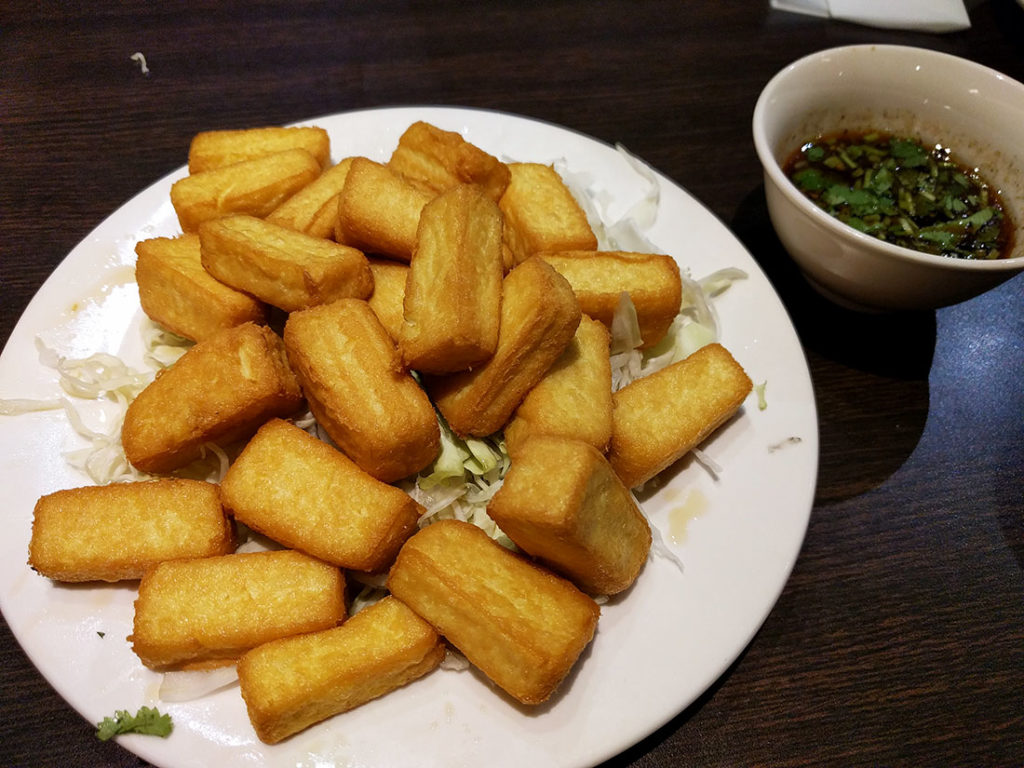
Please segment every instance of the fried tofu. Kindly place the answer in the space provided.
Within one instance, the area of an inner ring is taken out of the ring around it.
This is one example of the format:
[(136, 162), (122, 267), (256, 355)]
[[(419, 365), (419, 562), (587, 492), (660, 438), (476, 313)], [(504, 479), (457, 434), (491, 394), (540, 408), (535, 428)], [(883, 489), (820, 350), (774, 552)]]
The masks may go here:
[(389, 567), (402, 544), (414, 531), (424, 509), (402, 490), (373, 478), (336, 449), (288, 422), (275, 418), (260, 428), (228, 470), (221, 482), (222, 501), (238, 521), (287, 547), (301, 551), (339, 567), (376, 573)]
[(352, 158), (346, 158), (338, 163), (328, 168), (316, 179), (301, 189), (266, 216), (266, 221), (293, 229), (315, 237), (324, 238), (333, 238), (337, 219), (339, 197), (352, 162)]
[(225, 445), (249, 436), (271, 417), (293, 415), (304, 402), (299, 384), (287, 361), (281, 339), (267, 327), (247, 323), (211, 336), (192, 347), (171, 367), (163, 370), (128, 406), (122, 428), (122, 442), (127, 460), (139, 470), (156, 474), (167, 473), (184, 466), (200, 456), (206, 443)]
[(424, 206), (432, 199), (433, 195), (415, 186), (384, 165), (363, 157), (354, 157), (339, 198), (336, 237), (337, 241), (359, 248), (365, 252), (392, 257), (406, 262), (410, 261), (415, 245), (420, 214)]
[(521, 549), (571, 580), (583, 591), (597, 595), (618, 594), (633, 584), (647, 558), (651, 544), (651, 533), (647, 521), (630, 493), (601, 453), (591, 445), (571, 439), (541, 435), (531, 437), (523, 444), (512, 462), (501, 487), (488, 504), (487, 511), (500, 528)]
[(295, 551), (281, 550), (196, 559), (167, 561), (148, 569), (140, 582), (130, 643), (144, 665), (155, 670), (232, 663), (252, 648), (278, 638), (335, 627), (345, 619), (343, 575), (339, 569)]
[(505, 266), (510, 268), (541, 251), (592, 250), (597, 249), (597, 240), (587, 220), (585, 213), (559, 175), (551, 166), (537, 163), (510, 163), (511, 180), (499, 203), (505, 218), (505, 240), (511, 262)]
[(408, 264), (388, 259), (376, 258), (372, 257), (368, 259), (374, 282), (373, 292), (368, 301), (370, 306), (392, 338), (397, 344), (404, 321), (404, 302), (405, 290), (409, 268)]
[(446, 653), (445, 646), (432, 627), (396, 598), (390, 596), (361, 611), (337, 628), (273, 641), (249, 651), (238, 662), (240, 689), (252, 724), (262, 742), (273, 744), (332, 716), (349, 710), (418, 679), (437, 667)]
[(28, 564), (39, 573), (57, 581), (71, 582), (132, 580), (141, 578), (146, 569), (164, 560), (222, 555), (235, 550), (232, 526), (222, 510), (217, 487), (206, 482), (182, 479), (164, 479), (155, 481), (89, 486), (62, 490), (42, 496), (35, 505)]
[(405, 366), (421, 372), (439, 374), (469, 369), (492, 356), (497, 346), (500, 323), (503, 269), (501, 244), (502, 216), (497, 204), (478, 186), (459, 185), (441, 194), (424, 207), (419, 221), (416, 248), (410, 265), (404, 296), (404, 317), (399, 344)]
[(679, 266), (672, 257), (661, 254), (650, 254), (616, 251), (564, 251), (560, 252), (546, 252), (538, 255), (565, 277), (573, 287), (583, 312), (600, 321), (610, 328), (622, 292), (627, 292), (636, 310), (642, 341), (641, 348), (651, 347), (662, 339), (680, 310), (682, 295), (682, 287)]
[(301, 149), (310, 153), (322, 168), (328, 163), (330, 156), (330, 139), (325, 129), (318, 127), (287, 127), (271, 126), (234, 130), (218, 130), (201, 132), (195, 135), (190, 144), (188, 159), (188, 169), (191, 174), (198, 173), (292, 149)]
[(534, 387), (571, 342), (581, 318), (578, 303), (568, 282), (546, 263), (538, 259), (529, 259), (514, 269), (504, 278), (498, 346), (493, 357), (475, 369), (445, 376), (426, 378), (427, 386), (437, 406), (455, 433), (461, 436), (487, 436), (502, 428), (530, 389)]
[(235, 163), (211, 170), (198, 172), (177, 181), (172, 185), (170, 194), (173, 207), (184, 232), (195, 232), (201, 222), (234, 213), (247, 214), (258, 217), (266, 216), (301, 189), (316, 179), (321, 173), (320, 164), (310, 153), (302, 149), (292, 149), (281, 152)]
[(528, 392), (504, 430), (507, 450), (513, 459), (523, 443), (532, 435), (553, 435), (577, 439), (590, 444), (603, 453), (607, 449), (612, 429), (612, 385), (609, 353), (610, 335), (604, 325), (584, 314), (572, 341), (540, 381)]
[(194, 341), (202, 340), (221, 330), (248, 322), (263, 323), (267, 317), (267, 308), (262, 302), (217, 280), (202, 267), (199, 236), (193, 233), (172, 238), (160, 237), (140, 241), (135, 248), (137, 256), (135, 271), (141, 306), (147, 316), (168, 330)]
[(288, 357), (298, 376), (313, 414), (339, 448), (367, 473), (386, 483), (414, 474), (431, 462), (440, 451), (440, 429), (430, 400), (412, 376), (403, 369), (395, 344), (366, 301), (355, 299), (341, 300), (291, 314), (285, 326), (284, 337)]
[(613, 429), (608, 459), (626, 486), (633, 488), (641, 485), (675, 462), (699, 444), (736, 412), (752, 389), (752, 382), (734, 357), (721, 344), (711, 344), (697, 350), (687, 357), (663, 369), (634, 381), (614, 394)]
[(388, 578), (388, 589), (434, 627), (472, 663), (508, 694), (524, 704), (538, 704), (548, 699), (564, 679), (594, 634), (600, 611), (596, 603), (564, 579), (505, 549), (472, 524), (451, 519), (431, 524), (407, 540)]
[(309, 235), (247, 215), (232, 215), (201, 223), (199, 231), (203, 267), (216, 279), (238, 290), (244, 291), (288, 313), (342, 298), (368, 298), (373, 290), (373, 278), (366, 258), (360, 250)]
[(477, 184), (494, 201), (499, 200), (507, 187), (511, 176), (508, 167), (496, 158), (467, 141), (459, 133), (443, 130), (422, 120), (410, 125), (402, 135), (387, 165), (405, 178), (435, 194), (439, 194), (461, 184)]

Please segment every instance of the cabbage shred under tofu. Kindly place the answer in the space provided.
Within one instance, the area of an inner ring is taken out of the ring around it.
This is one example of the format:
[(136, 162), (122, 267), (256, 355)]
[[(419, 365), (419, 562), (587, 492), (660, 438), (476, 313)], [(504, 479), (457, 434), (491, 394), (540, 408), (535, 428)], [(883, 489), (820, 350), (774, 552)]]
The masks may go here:
[[(161, 328), (148, 319), (143, 322), (144, 361), (150, 368), (146, 371), (136, 371), (115, 355), (98, 353), (79, 359), (64, 358), (37, 337), (35, 341), (41, 364), (58, 372), (58, 385), (66, 396), (49, 399), (0, 399), (0, 414), (11, 415), (32, 412), (63, 409), (70, 425), (88, 443), (85, 447), (65, 453), (65, 457), (72, 466), (88, 475), (92, 482), (99, 485), (145, 479), (151, 476), (132, 467), (125, 457), (121, 439), (121, 428), (125, 412), (132, 401), (154, 378), (158, 370), (170, 366), (191, 346), (191, 342)], [(84, 401), (103, 401), (112, 405), (105, 431), (92, 428), (86, 423)], [(218, 449), (210, 447), (215, 456)]]

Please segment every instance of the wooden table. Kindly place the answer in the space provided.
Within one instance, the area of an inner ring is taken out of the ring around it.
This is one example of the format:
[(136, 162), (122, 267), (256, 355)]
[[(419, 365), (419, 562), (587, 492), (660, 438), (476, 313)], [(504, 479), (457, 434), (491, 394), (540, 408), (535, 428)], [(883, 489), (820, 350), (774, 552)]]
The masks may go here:
[[(280, 123), (369, 106), (443, 103), (502, 110), (561, 124), (611, 143), (621, 142), (701, 199), (742, 240), (771, 278), (793, 317), (810, 363), (820, 419), (821, 453), (816, 499), (804, 547), (786, 589), (757, 636), (725, 674), (685, 712), (611, 763), (618, 765), (1020, 765), (1024, 755), (1024, 277), (957, 307), (906, 316), (868, 316), (840, 310), (814, 295), (794, 272), (768, 221), (749, 125), (757, 93), (776, 71), (799, 56), (834, 45), (871, 42), (917, 45), (965, 56), (1024, 81), (1024, 11), (1011, 0), (971, 3), (972, 30), (946, 35), (889, 31), (770, 11), (766, 0), (598, 0), (552, 0), (544, 4), (448, 3), (195, 2), (186, 5), (134, 1), (88, 4), (7, 0), (0, 12), (0, 338), (6, 339), (39, 285), (78, 241), (125, 200), (182, 163), (191, 135), (202, 129)], [(136, 766), (144, 764), (114, 743), (102, 743), (37, 673), (4, 625), (0, 631), (0, 764), (7, 766)], [(147, 57), (148, 77), (129, 56), (138, 50)]]

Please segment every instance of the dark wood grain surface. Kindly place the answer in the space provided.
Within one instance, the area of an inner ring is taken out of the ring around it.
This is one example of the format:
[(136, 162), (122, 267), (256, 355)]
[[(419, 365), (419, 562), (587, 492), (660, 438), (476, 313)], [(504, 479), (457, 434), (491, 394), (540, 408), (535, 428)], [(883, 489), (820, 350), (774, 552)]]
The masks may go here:
[[(971, 3), (971, 30), (946, 36), (892, 31), (770, 11), (766, 0), (549, 0), (545, 3), (355, 2), (29, 2), (6, 0), (0, 10), (0, 333), (4, 340), (44, 279), (74, 246), (119, 205), (182, 163), (191, 135), (202, 129), (281, 123), (370, 106), (445, 104), (497, 109), (561, 124), (608, 142), (621, 142), (701, 199), (741, 239), (771, 278), (794, 319), (810, 364), (820, 417), (821, 453), (816, 499), (804, 547), (786, 589), (757, 636), (724, 675), (694, 705), (611, 764), (654, 767), (684, 765), (1024, 765), (1024, 277), (957, 307), (903, 316), (867, 316), (838, 309), (814, 295), (794, 272), (768, 221), (749, 124), (758, 92), (776, 71), (799, 56), (834, 45), (869, 42), (911, 44), (965, 56), (1024, 81), (1024, 11), (1012, 0)], [(115, 743), (104, 743), (38, 674), (3, 623), (0, 627), (0, 766), (144, 766)], [(128, 56), (142, 50), (152, 71), (146, 77)]]

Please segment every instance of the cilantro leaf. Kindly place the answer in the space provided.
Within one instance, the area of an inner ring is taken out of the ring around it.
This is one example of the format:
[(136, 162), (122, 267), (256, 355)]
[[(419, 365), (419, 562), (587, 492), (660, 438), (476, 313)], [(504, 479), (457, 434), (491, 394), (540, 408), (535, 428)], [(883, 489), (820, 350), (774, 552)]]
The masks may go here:
[(829, 184), (829, 182), (821, 171), (813, 168), (809, 168), (800, 171), (793, 175), (793, 179), (800, 189), (807, 192), (814, 192), (824, 190)]
[(903, 167), (919, 167), (928, 164), (928, 152), (919, 144), (913, 141), (905, 139), (894, 138), (890, 144), (890, 150), (893, 157), (898, 160)]
[(863, 189), (854, 189), (838, 184), (834, 184), (827, 188), (824, 197), (825, 201), (832, 206), (848, 206), (852, 215), (861, 217), (884, 212), (889, 208), (883, 201), (871, 191)]
[(811, 162), (820, 162), (825, 156), (825, 149), (819, 146), (811, 146), (806, 151), (806, 157)]
[(890, 170), (886, 166), (881, 166), (871, 178), (868, 188), (876, 194), (881, 195), (887, 194), (892, 187), (894, 182), (894, 178)]
[(946, 248), (950, 248), (956, 243), (957, 237), (954, 233), (939, 229), (927, 229), (919, 231), (918, 236), (922, 240), (936, 243), (941, 246)]
[(173, 728), (170, 716), (161, 713), (155, 708), (142, 706), (133, 717), (128, 710), (116, 710), (114, 717), (107, 717), (97, 725), (96, 735), (100, 740), (105, 741), (120, 734), (135, 733), (160, 736), (165, 738), (170, 735)]
[(991, 220), (995, 214), (995, 211), (990, 207), (986, 207), (967, 217), (966, 222), (969, 226), (975, 227), (979, 227)]

